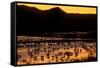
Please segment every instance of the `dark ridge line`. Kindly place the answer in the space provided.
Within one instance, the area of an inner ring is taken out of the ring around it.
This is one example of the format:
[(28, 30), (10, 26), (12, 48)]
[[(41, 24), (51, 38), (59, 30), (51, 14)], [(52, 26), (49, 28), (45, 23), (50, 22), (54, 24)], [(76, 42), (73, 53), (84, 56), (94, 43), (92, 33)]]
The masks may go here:
[[(49, 11), (56, 8), (64, 12), (69, 15), (71, 14), (72, 15), (97, 15), (95, 14), (89, 13), (85, 14), (77, 13), (68, 13), (61, 9), (62, 8), (56, 7), (46, 10), (42, 10), (36, 7), (31, 7), (24, 5), (16, 5), (18, 6), (25, 9), (29, 10), (30, 7), (32, 9), (33, 8), (37, 10), (42, 12)], [(26, 7), (27, 7), (27, 8), (26, 9)]]

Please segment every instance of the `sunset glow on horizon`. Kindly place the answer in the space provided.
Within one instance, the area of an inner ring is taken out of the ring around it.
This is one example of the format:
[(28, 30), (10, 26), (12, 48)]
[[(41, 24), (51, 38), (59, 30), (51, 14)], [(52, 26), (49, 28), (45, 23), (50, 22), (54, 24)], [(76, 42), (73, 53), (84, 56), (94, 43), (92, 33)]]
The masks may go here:
[(86, 14), (96, 14), (96, 7), (87, 7), (73, 6), (68, 6), (54, 5), (48, 5), (40, 4), (36, 4), (22, 3), (17, 3), (17, 5), (23, 5), (31, 7), (35, 7), (41, 10), (48, 10), (55, 7), (58, 7), (67, 13), (73, 13)]

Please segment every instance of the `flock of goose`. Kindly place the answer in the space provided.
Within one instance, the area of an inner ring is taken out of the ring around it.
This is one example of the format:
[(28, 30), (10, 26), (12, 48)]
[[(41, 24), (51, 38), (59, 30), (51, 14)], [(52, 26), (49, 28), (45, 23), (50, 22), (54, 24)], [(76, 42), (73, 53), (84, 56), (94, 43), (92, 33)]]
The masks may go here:
[(17, 46), (18, 46), (17, 49), (17, 63), (18, 65), (27, 64), (39, 64), (48, 63), (52, 63), (67, 62), (75, 62), (95, 60), (96, 58), (96, 42), (92, 42), (94, 41), (90, 42), (76, 41), (72, 42), (50, 42), (52, 43), (48, 42), (34, 43), (18, 43)]

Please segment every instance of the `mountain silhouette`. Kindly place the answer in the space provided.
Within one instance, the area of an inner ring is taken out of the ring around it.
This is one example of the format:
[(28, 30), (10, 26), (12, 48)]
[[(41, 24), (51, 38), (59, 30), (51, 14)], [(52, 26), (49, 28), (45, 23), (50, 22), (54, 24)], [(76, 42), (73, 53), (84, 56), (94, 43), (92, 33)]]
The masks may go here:
[(56, 7), (46, 10), (41, 10), (37, 8), (33, 7), (30, 7), (22, 5), (17, 5), (16, 8), (16, 14), (17, 18), (16, 16), (17, 21), (16, 26), (17, 24), (17, 35), (32, 35), (37, 34), (48, 33), (59, 32), (63, 32), (78, 31), (94, 31), (96, 34), (97, 26), (97, 15), (95, 14), (77, 14), (67, 13), (63, 11), (63, 10), (58, 7)]
[(60, 14), (64, 14), (65, 12), (61, 9), (59, 7), (55, 7), (48, 10), (43, 11), (45, 12), (52, 13)]

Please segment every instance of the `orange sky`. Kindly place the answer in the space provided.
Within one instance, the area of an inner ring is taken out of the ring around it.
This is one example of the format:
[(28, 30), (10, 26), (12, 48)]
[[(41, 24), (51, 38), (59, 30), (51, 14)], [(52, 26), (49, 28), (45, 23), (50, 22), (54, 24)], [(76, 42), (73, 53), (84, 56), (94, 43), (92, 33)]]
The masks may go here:
[(68, 13), (74, 13), (87, 14), (96, 14), (96, 8), (94, 7), (82, 7), (70, 6), (66, 6), (52, 5), (46, 5), (40, 4), (36, 4), (22, 3), (17, 3), (17, 5), (25, 5), (31, 7), (35, 7), (41, 10), (47, 10), (55, 7), (59, 7), (60, 8), (64, 11)]

